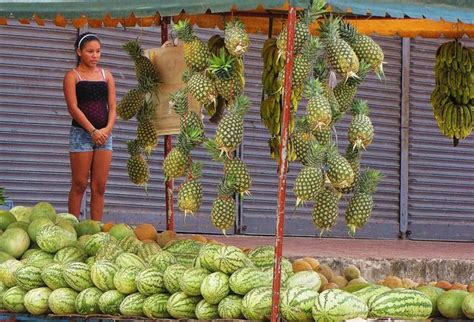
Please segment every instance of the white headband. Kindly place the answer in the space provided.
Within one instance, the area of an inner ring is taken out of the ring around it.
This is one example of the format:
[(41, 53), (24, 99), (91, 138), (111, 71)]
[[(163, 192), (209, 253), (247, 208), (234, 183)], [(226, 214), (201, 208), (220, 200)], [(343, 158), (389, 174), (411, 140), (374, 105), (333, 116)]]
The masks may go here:
[(87, 34), (83, 36), (78, 43), (77, 49), (78, 48), (80, 49), (81, 44), (84, 39), (88, 37), (94, 37), (98, 39), (97, 35), (93, 34)]

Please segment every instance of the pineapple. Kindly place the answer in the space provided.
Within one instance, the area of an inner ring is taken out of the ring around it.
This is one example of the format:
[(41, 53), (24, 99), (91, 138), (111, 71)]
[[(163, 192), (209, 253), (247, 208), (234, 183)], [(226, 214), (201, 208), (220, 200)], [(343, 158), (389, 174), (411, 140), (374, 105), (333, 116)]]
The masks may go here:
[(296, 197), (296, 207), (305, 202), (314, 199), (324, 184), (324, 176), (322, 166), (324, 161), (325, 153), (324, 147), (314, 142), (311, 146), (306, 156), (305, 161), (306, 166), (300, 171), (296, 178), (293, 190)]
[(350, 200), (347, 207), (345, 217), (346, 223), (348, 227), (349, 233), (352, 237), (354, 237), (356, 230), (363, 227), (370, 217), (373, 207), (373, 194), (375, 193), (378, 183), (383, 177), (379, 170), (372, 169), (366, 169), (361, 175), (357, 190)]
[(320, 25), (320, 36), (326, 49), (326, 57), (331, 67), (337, 74), (346, 79), (353, 77), (357, 77), (357, 73), (359, 69), (359, 61), (356, 54), (347, 42), (340, 38), (339, 32), (340, 18), (331, 17)]
[(344, 194), (352, 192), (357, 185), (359, 181), (360, 173), (360, 166), (361, 154), (359, 149), (355, 149), (350, 145), (348, 145), (346, 150), (345, 157), (349, 163), (354, 173), (354, 181), (349, 187), (336, 189), (341, 193), (345, 193)]
[(210, 54), (207, 44), (202, 41), (196, 36), (194, 35), (192, 27), (188, 19), (184, 20), (180, 20), (173, 28), (177, 34), (178, 38), (184, 42), (184, 58), (186, 66), (191, 70), (197, 72), (205, 70), (208, 66), (208, 62)]
[(314, 136), (311, 132), (306, 115), (296, 120), (296, 130), (292, 133), (290, 138), (292, 146), (295, 152), (296, 160), (300, 162), (305, 163), (306, 155), (311, 145), (315, 140)]
[(238, 146), (242, 141), (244, 124), (243, 119), (245, 114), (250, 106), (250, 99), (247, 97), (242, 95), (237, 97), (231, 110), (223, 117), (218, 126), (216, 132), (215, 141), (221, 153), (225, 153), (230, 160), (230, 155)]
[(184, 212), (185, 216), (188, 214), (194, 215), (199, 209), (202, 201), (203, 195), (203, 191), (202, 184), (198, 180), (202, 173), (202, 164), (198, 162), (193, 162), (189, 171), (188, 178), (178, 189), (178, 194), (177, 201), (179, 209)]
[(224, 47), (220, 51), (219, 55), (213, 55), (210, 61), (210, 66), (208, 70), (214, 75), (214, 81), (218, 94), (222, 96), (227, 102), (232, 102), (235, 98), (237, 96), (241, 95), (243, 91), (243, 85), (241, 80), (235, 69), (236, 67), (236, 62), (235, 58), (231, 57), (230, 55), (226, 55)]
[(4, 205), (6, 201), (5, 198), (6, 200), (6, 196), (4, 194), (4, 188), (2, 187), (0, 187), (0, 205)]
[(144, 148), (144, 152), (149, 155), (155, 148), (158, 142), (158, 135), (154, 123), (150, 120), (146, 120), (138, 123), (137, 132), (137, 140), (139, 145)]
[(124, 120), (128, 120), (135, 116), (139, 111), (145, 103), (146, 92), (139, 88), (133, 88), (126, 93), (119, 102), (117, 106), (117, 113), (120, 119)]
[(249, 37), (246, 32), (244, 24), (238, 19), (234, 19), (226, 24), (225, 29), (225, 46), (228, 51), (232, 56), (239, 57), (243, 56), (247, 52), (249, 45)]
[(204, 132), (204, 126), (201, 117), (195, 112), (189, 110), (188, 99), (188, 94), (186, 89), (181, 89), (170, 95), (170, 102), (173, 107), (174, 111), (180, 116), (180, 132), (185, 132), (185, 129), (192, 127), (200, 130), (201, 136), (198, 143), (201, 144), (204, 140), (205, 137)]
[(214, 83), (209, 77), (202, 73), (197, 72), (191, 74), (187, 82), (187, 86), (188, 90), (191, 94), (199, 103), (203, 105), (207, 105), (213, 103), (215, 103), (218, 93)]
[(332, 133), (331, 128), (327, 127), (328, 128), (317, 128), (312, 131), (313, 135), (314, 135), (315, 139), (319, 144), (324, 145), (328, 145), (331, 141), (332, 137)]
[(378, 77), (381, 78), (384, 76), (383, 67), (384, 54), (381, 48), (373, 39), (368, 36), (361, 34), (349, 23), (345, 21), (340, 28), (341, 38), (348, 42), (358, 57), (359, 60), (363, 60), (369, 63), (369, 64), (375, 72)]
[(235, 182), (233, 177), (225, 176), (222, 181), (218, 188), (218, 197), (213, 203), (211, 211), (211, 221), (213, 225), (217, 228), (222, 230), (223, 234), (225, 235), (226, 230), (233, 226), (235, 221), (236, 213), (235, 201), (233, 197), (235, 190)]
[(308, 121), (310, 125), (311, 129), (325, 129), (329, 127), (331, 123), (332, 119), (332, 114), (331, 107), (326, 97), (322, 94), (322, 90), (320, 82), (316, 79), (311, 79), (306, 86), (304, 94), (308, 100), (306, 107), (307, 111)]
[(143, 56), (143, 51), (137, 38), (128, 42), (123, 45), (123, 47), (132, 58), (134, 60), (135, 66), (136, 77), (140, 85), (147, 82), (147, 79), (151, 79), (155, 83), (159, 81), (158, 74), (153, 64), (148, 57)]
[(338, 204), (339, 198), (337, 194), (332, 187), (328, 186), (324, 186), (319, 193), (315, 196), (315, 205), (313, 209), (312, 216), (313, 222), (316, 227), (320, 229), (320, 236), (324, 235), (324, 232), (329, 230), (334, 227), (337, 223), (338, 211)]
[(360, 85), (364, 80), (370, 70), (370, 66), (365, 61), (361, 61), (359, 71), (357, 77), (350, 78), (346, 81), (342, 81), (336, 85), (333, 91), (335, 97), (339, 104), (340, 112), (343, 113), (351, 106), (354, 98)]
[(127, 168), (128, 174), (130, 181), (137, 185), (144, 186), (148, 183), (149, 179), (149, 169), (148, 164), (144, 157), (140, 154), (140, 148), (136, 140), (132, 140), (127, 142), (128, 150), (130, 157), (127, 162)]
[(329, 103), (331, 107), (332, 117), (332, 124), (334, 124), (342, 117), (342, 113), (341, 113), (339, 104), (334, 94), (333, 86), (331, 84), (330, 72), (326, 65), (326, 61), (323, 57), (319, 57), (316, 61), (314, 65), (313, 71), (314, 77), (320, 81), (323, 92)]
[(352, 111), (354, 115), (348, 129), (348, 137), (349, 141), (353, 147), (353, 149), (366, 149), (369, 144), (371, 144), (374, 136), (374, 129), (371, 121), (368, 115), (369, 108), (366, 101), (358, 100), (354, 100)]
[(354, 172), (351, 166), (347, 160), (342, 156), (339, 153), (336, 146), (334, 145), (329, 146), (327, 160), (327, 176), (331, 183), (333, 187), (337, 189), (341, 189), (349, 187), (353, 183), (354, 179)]

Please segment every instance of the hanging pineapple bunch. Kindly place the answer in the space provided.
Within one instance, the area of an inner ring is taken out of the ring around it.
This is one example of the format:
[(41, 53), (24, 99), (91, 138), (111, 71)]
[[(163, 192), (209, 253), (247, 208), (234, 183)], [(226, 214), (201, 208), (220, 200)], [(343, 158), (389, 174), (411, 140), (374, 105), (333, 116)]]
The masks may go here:
[(185, 217), (189, 214), (193, 215), (198, 212), (201, 205), (202, 200), (203, 196), (203, 191), (202, 184), (198, 180), (202, 173), (202, 164), (198, 162), (193, 162), (189, 169), (188, 174), (187, 180), (182, 183), (178, 190), (177, 204), (179, 209), (184, 212)]
[(354, 237), (356, 230), (362, 228), (370, 218), (374, 204), (373, 199), (373, 194), (375, 193), (378, 183), (383, 177), (379, 170), (372, 169), (366, 169), (360, 176), (359, 182), (356, 191), (350, 200), (346, 209), (345, 218), (348, 230), (350, 236)]
[(141, 149), (136, 139), (127, 142), (128, 152), (130, 156), (127, 162), (127, 170), (130, 181), (137, 185), (141, 186), (145, 186), (145, 190), (150, 177), (149, 169), (147, 161), (141, 152)]
[(353, 149), (366, 149), (372, 142), (374, 135), (374, 129), (371, 121), (368, 115), (369, 111), (369, 108), (366, 101), (360, 100), (354, 100), (352, 108), (353, 117), (349, 126), (348, 133), (348, 138), (351, 145)]
[(236, 209), (234, 196), (236, 191), (235, 188), (235, 178), (231, 176), (224, 176), (224, 177), (218, 187), (218, 195), (215, 201), (213, 202), (211, 210), (211, 221), (214, 227), (220, 229), (223, 233), (225, 235), (227, 229), (231, 228), (234, 224), (236, 216)]

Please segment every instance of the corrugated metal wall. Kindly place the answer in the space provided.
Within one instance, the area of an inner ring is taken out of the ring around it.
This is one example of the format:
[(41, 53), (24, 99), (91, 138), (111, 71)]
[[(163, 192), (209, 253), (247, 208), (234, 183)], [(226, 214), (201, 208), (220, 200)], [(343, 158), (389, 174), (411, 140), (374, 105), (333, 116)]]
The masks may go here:
[[(443, 39), (435, 40), (413, 39), (411, 43), (410, 128), (409, 179), (408, 220), (409, 238), (415, 239), (446, 240), (474, 240), (474, 140), (472, 136), (463, 141), (456, 147), (452, 147), (452, 141), (441, 134), (434, 119), (430, 102), (430, 95), (435, 85), (433, 68), (435, 61), (435, 52), (439, 45), (449, 40)], [(474, 47), (474, 41), (470, 39), (462, 40), (470, 47)]]

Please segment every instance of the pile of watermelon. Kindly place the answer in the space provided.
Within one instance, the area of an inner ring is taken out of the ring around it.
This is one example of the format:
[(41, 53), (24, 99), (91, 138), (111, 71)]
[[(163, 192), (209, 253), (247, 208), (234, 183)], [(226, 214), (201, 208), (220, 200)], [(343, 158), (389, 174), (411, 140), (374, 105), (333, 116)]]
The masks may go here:
[[(34, 315), (54, 314), (59, 315), (81, 314), (86, 315), (102, 314), (135, 317), (213, 320), (218, 318), (233, 319), (268, 320), (271, 313), (274, 247), (263, 246), (247, 251), (233, 246), (190, 239), (173, 239), (161, 246), (153, 240), (140, 240), (129, 225), (120, 224), (106, 231), (101, 223), (88, 220), (80, 222), (70, 214), (57, 214), (52, 206), (46, 203), (41, 203), (31, 208), (22, 207), (0, 214), (0, 228), (3, 232), (0, 236), (0, 310), (15, 312), (28, 312)], [(281, 268), (282, 282), (280, 313), (283, 318), (289, 321), (336, 320), (371, 317), (389, 317), (407, 319), (425, 319), (432, 313), (432, 302), (423, 292), (407, 289), (392, 289), (379, 285), (370, 285), (352, 293), (339, 289), (328, 289), (321, 292), (321, 279), (319, 274), (313, 271), (300, 271), (295, 273), (291, 262), (283, 257)]]

